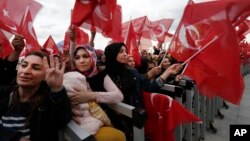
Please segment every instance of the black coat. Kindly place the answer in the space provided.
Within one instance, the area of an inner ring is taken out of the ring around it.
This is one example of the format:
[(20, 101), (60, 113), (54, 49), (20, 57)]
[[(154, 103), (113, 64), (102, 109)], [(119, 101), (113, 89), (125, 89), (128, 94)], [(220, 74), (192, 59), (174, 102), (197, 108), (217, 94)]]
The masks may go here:
[[(53, 93), (49, 91), (45, 97), (45, 98), (34, 111), (30, 119), (30, 137), (31, 141), (58, 141), (58, 133), (59, 129), (63, 128), (71, 119), (72, 115), (71, 109), (71, 105), (66, 93), (66, 92), (64, 88), (61, 92)], [(0, 117), (8, 110), (9, 106), (10, 97), (10, 93), (12, 92), (10, 87), (0, 86)]]

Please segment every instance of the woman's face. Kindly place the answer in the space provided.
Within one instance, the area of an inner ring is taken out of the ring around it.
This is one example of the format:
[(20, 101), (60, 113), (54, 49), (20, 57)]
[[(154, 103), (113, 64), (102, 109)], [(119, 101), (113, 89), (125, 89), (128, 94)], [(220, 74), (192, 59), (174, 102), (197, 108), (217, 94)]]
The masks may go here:
[(104, 54), (102, 54), (101, 57), (100, 61), (101, 60), (103, 62), (107, 61), (106, 60), (106, 58)]
[(122, 46), (118, 54), (116, 59), (117, 61), (118, 62), (124, 64), (127, 62), (127, 50), (125, 46)]
[(171, 64), (169, 59), (167, 58), (163, 58), (162, 63), (161, 65), (163, 69), (167, 69)]
[(40, 57), (35, 55), (31, 55), (24, 58), (24, 59), (20, 64), (18, 67), (17, 78), (17, 84), (22, 87), (32, 87), (40, 85), (40, 83), (44, 80), (45, 76), (45, 69), (43, 63), (43, 59)]
[(135, 66), (135, 62), (133, 57), (132, 56), (128, 56), (130, 57), (126, 57), (128, 58), (127, 61), (127, 65), (132, 68), (136, 67)]
[(88, 71), (91, 67), (92, 65), (92, 61), (91, 57), (85, 49), (79, 49), (76, 54), (75, 58), (74, 62), (75, 60), (75, 64), (77, 68), (80, 72), (84, 72)]

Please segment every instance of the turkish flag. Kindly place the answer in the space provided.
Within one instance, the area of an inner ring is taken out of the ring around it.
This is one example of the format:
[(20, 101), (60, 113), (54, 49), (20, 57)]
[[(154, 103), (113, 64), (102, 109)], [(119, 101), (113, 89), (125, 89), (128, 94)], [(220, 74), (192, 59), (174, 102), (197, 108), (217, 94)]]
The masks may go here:
[(143, 94), (144, 106), (147, 113), (148, 114), (146, 122), (144, 128), (145, 126), (145, 135), (152, 141), (165, 141), (166, 139), (169, 141), (174, 141), (174, 132), (175, 128), (181, 124), (193, 122), (202, 122), (199, 118), (189, 111), (179, 103), (170, 97), (166, 95), (161, 94), (144, 92)]
[(60, 51), (59, 51), (57, 46), (54, 40), (51, 35), (50, 35), (46, 41), (45, 42), (43, 46), (44, 50), (50, 55), (52, 54), (55, 55), (59, 55), (60, 53)]
[(1, 49), (0, 54), (0, 58), (4, 59), (5, 58), (13, 51), (13, 48), (9, 41), (9, 39), (1, 29), (0, 31), (0, 41), (1, 47), (0, 51)]
[(140, 39), (142, 35), (143, 30), (146, 22), (148, 22), (148, 20), (147, 16), (141, 16), (143, 17), (136, 18), (126, 22), (122, 23), (122, 36), (125, 37), (127, 32), (126, 32), (129, 27), (130, 23), (131, 22), (132, 22), (134, 29), (135, 32), (137, 36), (137, 40), (141, 40)]
[[(150, 39), (157, 41), (161, 43), (165, 42), (165, 40), (166, 36), (170, 36), (171, 38), (171, 34), (168, 33), (168, 31), (171, 26), (173, 22), (173, 19), (160, 19), (162, 20), (150, 21), (146, 22), (145, 26), (148, 28), (144, 28), (144, 30), (142, 34), (142, 37)], [(149, 34), (146, 32), (149, 32), (150, 36), (146, 35)], [(149, 37), (151, 36), (151, 38), (147, 38)]]
[(121, 11), (121, 6), (117, 5), (115, 0), (103, 0), (96, 4), (95, 8), (93, 11), (92, 17), (87, 20), (82, 26), (83, 27), (91, 30), (92, 31), (101, 33), (103, 36), (108, 37), (114, 40), (118, 41), (122, 41), (121, 33), (122, 31), (122, 27), (121, 20), (122, 22)]
[(18, 32), (18, 34), (23, 36), (26, 41), (26, 48), (28, 52), (39, 50), (41, 49), (41, 46), (39, 45), (35, 31), (33, 27), (33, 22), (30, 11), (29, 10), (28, 8), (24, 16), (23, 17), (20, 25), (17, 32)]
[(72, 24), (77, 26), (81, 26), (81, 24), (90, 16), (91, 16), (94, 6), (94, 0), (76, 0), (75, 3), (74, 7), (72, 11), (71, 25)]
[[(75, 43), (76, 47), (78, 45), (87, 44), (89, 42), (89, 38), (88, 34), (79, 28), (80, 27), (74, 26), (74, 30), (76, 35)], [(64, 40), (64, 44), (63, 48), (66, 50), (69, 50), (70, 46), (70, 40), (68, 32), (66, 32), (65, 35)]]
[[(181, 21), (180, 25), (177, 30), (176, 36), (174, 37), (169, 49), (170, 54), (175, 58), (180, 61), (187, 61), (187, 59), (190, 59), (185, 69), (184, 74), (195, 80), (199, 90), (202, 94), (211, 97), (217, 95), (230, 102), (235, 104), (239, 104), (244, 90), (244, 82), (240, 70), (240, 60), (239, 45), (238, 38), (234, 29), (232, 17), (231, 18), (227, 18), (231, 16), (227, 14), (231, 13), (230, 9), (226, 9), (219, 11), (215, 9), (218, 13), (213, 13), (214, 15), (209, 14), (205, 12), (205, 8), (207, 9), (212, 8), (204, 6), (207, 5), (203, 3), (201, 4), (190, 4), (184, 13), (183, 19)], [(212, 3), (217, 3), (221, 5), (222, 1), (213, 1)], [(222, 3), (228, 2), (234, 1), (232, 0), (223, 1)], [(212, 2), (207, 2), (208, 6)], [(202, 9), (199, 13), (198, 9)], [(211, 10), (207, 10), (210, 12)], [(204, 12), (202, 15), (202, 11)]]
[(249, 10), (250, 5), (250, 1), (248, 0), (220, 0), (218, 1), (210, 1), (199, 3), (194, 3), (192, 2), (187, 5), (184, 12), (183, 21), (189, 21), (190, 24), (193, 24), (198, 22), (206, 18), (208, 18), (214, 15), (217, 15), (216, 19), (223, 17), (224, 17), (225, 13), (227, 16), (227, 20), (229, 20), (235, 26), (242, 22), (243, 21), (248, 17), (250, 13), (250, 8)]
[(86, 1), (81, 0), (81, 1), (77, 0), (72, 14), (72, 24), (88, 29), (94, 32), (98, 32), (102, 34), (106, 37), (109, 37), (115, 40), (120, 41), (122, 40), (121, 35), (121, 8), (120, 6), (116, 4), (116, 0), (105, 0), (99, 1), (95, 0), (91, 1), (85, 0)]
[[(188, 63), (184, 74), (195, 80), (198, 87), (201, 93), (202, 94), (207, 96), (212, 97), (216, 95), (221, 97), (226, 100), (234, 104), (239, 104), (244, 90), (244, 82), (240, 70), (240, 66), (239, 45), (236, 34), (231, 25), (228, 21), (219, 21), (210, 25), (212, 27), (211, 32), (207, 34), (207, 38), (204, 39), (204, 43), (216, 36), (219, 37), (215, 41), (210, 44), (207, 48), (192, 59)], [(218, 35), (221, 34), (221, 36)]]
[(127, 36), (124, 42), (125, 42), (127, 48), (128, 54), (134, 55), (133, 56), (135, 63), (135, 67), (139, 67), (140, 65), (141, 58), (140, 57), (139, 48), (137, 44), (136, 36), (136, 32), (135, 34), (133, 26), (132, 22), (131, 22), (129, 27), (127, 31)]
[(22, 18), (24, 14), (25, 14), (27, 9), (30, 9), (31, 11), (31, 15), (33, 20), (40, 9), (41, 9), (42, 5), (39, 3), (35, 1), (31, 0), (22, 1), (18, 0), (1, 0), (0, 3), (1, 14), (0, 19), (0, 28), (4, 29), (5, 30), (14, 34), (16, 34), (19, 27), (20, 26), (22, 26), (21, 23)]

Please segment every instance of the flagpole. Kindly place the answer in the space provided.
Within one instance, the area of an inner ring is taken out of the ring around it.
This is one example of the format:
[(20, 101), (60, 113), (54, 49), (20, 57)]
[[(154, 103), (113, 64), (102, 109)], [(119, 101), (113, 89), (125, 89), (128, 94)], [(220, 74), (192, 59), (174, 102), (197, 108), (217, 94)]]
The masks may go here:
[(201, 48), (203, 49), (201, 49), (195, 53), (184, 62), (180, 65), (183, 66), (189, 62), (191, 60), (197, 55), (205, 49), (216, 40), (219, 39), (217, 38), (222, 35), (219, 35), (220, 36), (216, 36), (210, 41), (209, 40), (209, 44), (208, 42), (204, 47)]
[[(125, 45), (126, 44), (128, 39), (129, 31), (130, 27), (132, 23), (131, 19), (132, 17), (131, 15), (130, 20), (130, 22), (128, 27), (126, 36), (124, 40)], [(128, 54), (130, 54), (130, 50), (126, 50), (128, 51)], [(134, 30), (134, 29), (133, 28), (133, 30)]]

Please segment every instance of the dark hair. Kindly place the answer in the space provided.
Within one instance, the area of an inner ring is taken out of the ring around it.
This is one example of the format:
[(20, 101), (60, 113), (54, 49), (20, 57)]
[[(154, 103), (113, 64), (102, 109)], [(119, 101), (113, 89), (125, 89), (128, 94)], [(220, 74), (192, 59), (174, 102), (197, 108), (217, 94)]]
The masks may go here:
[[(29, 122), (32, 116), (34, 111), (40, 104), (45, 98), (46, 94), (49, 93), (49, 88), (46, 82), (44, 81), (42, 81), (36, 93), (31, 97), (29, 101), (30, 105), (30, 109), (29, 107), (28, 112), (29, 113), (26, 120), (26, 126), (30, 125), (29, 124)], [(20, 99), (18, 89), (18, 85), (16, 84), (14, 85), (12, 85), (13, 95), (12, 93), (11, 99), (11, 103), (10, 108), (20, 108)], [(49, 55), (43, 52), (39, 51), (35, 51), (26, 55), (25, 58), (32, 55), (40, 57), (40, 58), (47, 57), (47, 59), (49, 59)]]
[(33, 51), (29, 53), (24, 57), (26, 57), (32, 55), (34, 55), (42, 58), (45, 57), (49, 58), (49, 55), (47, 53), (40, 51)]
[[(33, 51), (29, 53), (25, 56), (25, 58), (32, 55), (40, 57), (42, 60), (44, 56), (45, 57), (46, 57), (48, 61), (49, 64), (50, 60), (50, 59), (48, 54), (44, 52), (40, 51)], [(22, 59), (22, 61), (23, 61), (23, 60)]]
[(117, 56), (120, 51), (120, 50), (123, 46), (127, 47), (126, 46), (123, 42), (114, 42), (116, 43), (112, 43), (108, 45), (105, 49), (104, 54), (105, 52), (106, 61), (105, 63), (106, 67), (106, 71), (109, 75), (113, 74), (117, 74), (124, 73), (126, 70), (127, 69), (126, 64), (121, 63), (116, 60)]
[(104, 53), (106, 57), (106, 58), (108, 61), (112, 61), (116, 60), (116, 57), (120, 50), (122, 46), (126, 46), (125, 47), (127, 46), (122, 42), (114, 42), (116, 43), (112, 43), (107, 46), (106, 47)]

